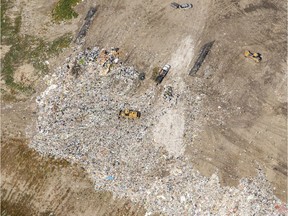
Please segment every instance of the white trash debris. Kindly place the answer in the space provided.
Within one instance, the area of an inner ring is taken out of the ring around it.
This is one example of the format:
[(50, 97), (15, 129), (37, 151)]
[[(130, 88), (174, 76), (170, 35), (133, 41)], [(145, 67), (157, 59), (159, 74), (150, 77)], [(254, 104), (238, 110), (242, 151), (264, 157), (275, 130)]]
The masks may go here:
[[(193, 167), (188, 158), (170, 156), (164, 148), (154, 146), (153, 137), (151, 131), (154, 125), (169, 109), (178, 104), (166, 102), (162, 94), (156, 98), (156, 85), (151, 85), (140, 92), (138, 87), (142, 82), (139, 78), (139, 73), (134, 68), (118, 64), (114, 60), (106, 59), (110, 52), (106, 51), (101, 58), (99, 48), (93, 47), (68, 58), (62, 67), (58, 68), (53, 75), (47, 78), (48, 88), (37, 98), (38, 112), (37, 132), (29, 145), (44, 155), (51, 155), (57, 158), (64, 158), (72, 163), (77, 163), (87, 170), (95, 182), (95, 189), (112, 191), (116, 196), (129, 198), (133, 201), (143, 204), (147, 210), (146, 215), (150, 215), (154, 212), (162, 212), (166, 215), (185, 215), (187, 212), (192, 215), (279, 215), (278, 209), (274, 209), (275, 204), (281, 204), (280, 200), (273, 195), (273, 191), (263, 173), (259, 172), (258, 176), (250, 180), (242, 179), (238, 187), (221, 187), (216, 173), (209, 178), (201, 175)], [(138, 120), (118, 119), (118, 111), (126, 107), (130, 107), (136, 110), (141, 110), (142, 116)], [(201, 102), (200, 97), (187, 97), (187, 103), (193, 105), (193, 115), (197, 116)], [(110, 71), (104, 76), (98, 75), (108, 62), (111, 66)], [(168, 88), (167, 95), (171, 97), (178, 94), (182, 97), (181, 92), (173, 92)], [(77, 77), (71, 71), (75, 64), (79, 65)]]

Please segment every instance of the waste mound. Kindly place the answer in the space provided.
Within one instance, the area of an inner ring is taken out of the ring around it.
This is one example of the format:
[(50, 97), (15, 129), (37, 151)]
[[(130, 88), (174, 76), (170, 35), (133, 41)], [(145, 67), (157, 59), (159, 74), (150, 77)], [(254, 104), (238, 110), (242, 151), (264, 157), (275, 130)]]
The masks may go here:
[[(48, 87), (42, 94), (37, 97), (38, 111), (38, 116), (36, 132), (30, 146), (42, 154), (66, 159), (72, 163), (77, 163), (83, 167), (95, 182), (95, 189), (112, 191), (115, 196), (126, 197), (145, 206), (149, 215), (155, 212), (162, 212), (167, 215), (184, 215), (188, 212), (194, 215), (229, 215), (233, 214), (246, 215), (277, 215), (277, 210), (273, 205), (281, 203), (273, 194), (272, 190), (263, 173), (259, 172), (258, 176), (251, 180), (242, 179), (238, 187), (221, 187), (216, 173), (209, 178), (200, 175), (193, 167), (188, 158), (171, 156), (163, 147), (157, 147), (154, 142), (151, 130), (167, 110), (167, 104), (174, 100), (176, 94), (172, 88), (168, 86), (164, 88), (164, 95), (156, 95), (156, 85), (148, 86), (144, 91), (138, 92), (142, 81), (139, 77), (140, 73), (135, 68), (123, 65), (117, 49), (103, 50), (95, 47), (72, 55), (52, 75), (45, 78)], [(119, 111), (126, 108), (141, 111), (141, 118), (135, 119), (118, 118)]]

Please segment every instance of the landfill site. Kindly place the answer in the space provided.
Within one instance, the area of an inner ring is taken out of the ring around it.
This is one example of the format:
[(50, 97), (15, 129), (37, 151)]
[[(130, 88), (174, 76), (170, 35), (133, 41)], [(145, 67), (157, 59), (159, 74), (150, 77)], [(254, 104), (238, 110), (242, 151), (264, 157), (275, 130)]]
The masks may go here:
[[(34, 215), (47, 216), (70, 215), (129, 216), (236, 215), (242, 216), (288, 215), (287, 191), (287, 2), (274, 0), (234, 0), (148, 1), (132, 0), (102, 1), (82, 0), (72, 7), (78, 15), (67, 21), (53, 22), (51, 12), (60, 1), (29, 0), (15, 0), (6, 13), (21, 13), (20, 35), (35, 35), (48, 43), (65, 34), (71, 34), (71, 43), (57, 55), (41, 60), (48, 69), (46, 73), (37, 73), (35, 65), (27, 60), (16, 66), (13, 78), (16, 84), (8, 86), (8, 80), (1, 79), (1, 215)], [(1, 43), (1, 67), (7, 67), (6, 58), (13, 46)], [(19, 84), (33, 86), (33, 92), (28, 94), (12, 88)]]

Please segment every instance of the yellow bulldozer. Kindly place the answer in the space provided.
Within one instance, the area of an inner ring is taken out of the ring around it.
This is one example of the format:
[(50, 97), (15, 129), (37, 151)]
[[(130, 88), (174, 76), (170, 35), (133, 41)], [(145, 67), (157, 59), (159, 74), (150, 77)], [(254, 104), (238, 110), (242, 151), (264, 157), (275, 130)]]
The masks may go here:
[(244, 55), (247, 59), (247, 57), (254, 60), (255, 62), (259, 63), (262, 59), (261, 54), (259, 53), (253, 53), (248, 50), (247, 49), (244, 53)]
[(119, 117), (122, 117), (130, 119), (135, 119), (140, 118), (141, 114), (139, 111), (132, 110), (126, 109), (122, 110), (120, 110), (119, 115)]

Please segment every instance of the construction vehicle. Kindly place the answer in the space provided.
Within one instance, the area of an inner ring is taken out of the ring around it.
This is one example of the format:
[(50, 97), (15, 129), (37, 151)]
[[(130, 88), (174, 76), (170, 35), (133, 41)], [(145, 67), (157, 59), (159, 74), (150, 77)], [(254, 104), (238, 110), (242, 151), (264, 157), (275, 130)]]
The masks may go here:
[(133, 119), (140, 118), (141, 114), (139, 111), (132, 110), (126, 109), (122, 110), (120, 110), (119, 115), (119, 117), (125, 117), (123, 118)]
[(156, 78), (156, 83), (157, 83), (156, 85), (160, 84), (163, 80), (165, 76), (166, 76), (169, 71), (171, 67), (170, 65), (166, 64), (159, 72), (159, 74)]
[(247, 49), (244, 53), (244, 55), (247, 59), (247, 57), (254, 60), (255, 62), (259, 63), (262, 59), (261, 54), (259, 53), (253, 53), (248, 50)]

